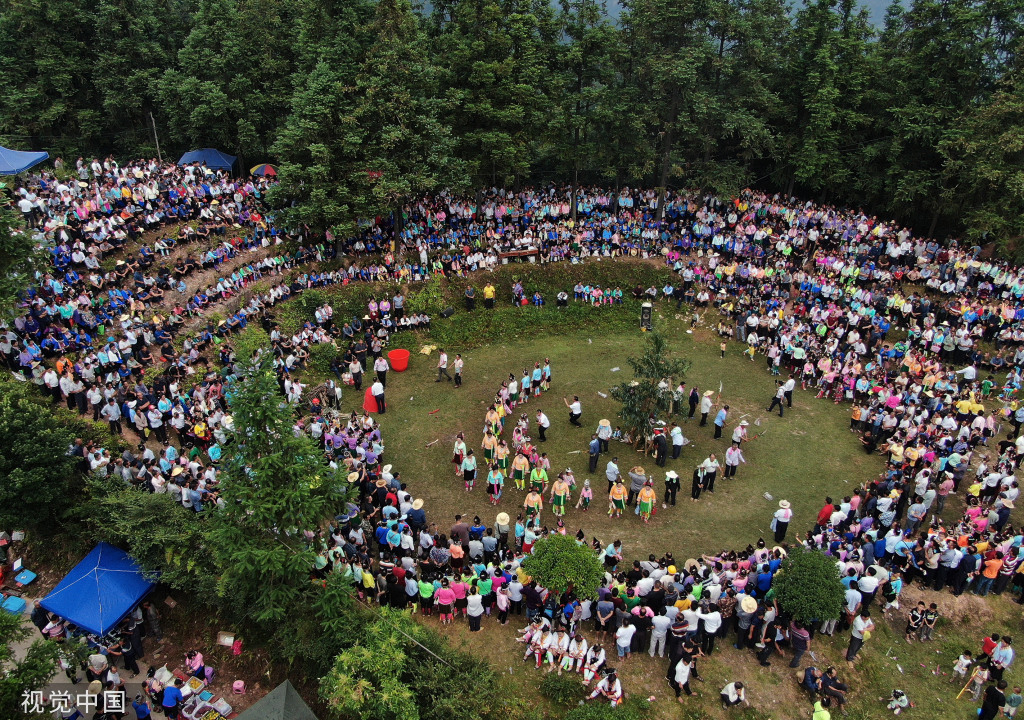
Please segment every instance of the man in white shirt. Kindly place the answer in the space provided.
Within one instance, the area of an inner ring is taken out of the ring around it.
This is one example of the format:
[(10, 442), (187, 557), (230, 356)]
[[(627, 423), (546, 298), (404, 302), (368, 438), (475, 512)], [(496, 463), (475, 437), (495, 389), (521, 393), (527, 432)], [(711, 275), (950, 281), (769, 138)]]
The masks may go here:
[(385, 391), (383, 383), (377, 378), (371, 386), (371, 394), (373, 395), (378, 407), (379, 414), (385, 414), (386, 410), (385, 395)]
[(447, 369), (448, 361), (447, 353), (443, 349), (439, 351), (438, 372), (438, 376), (436, 382), (442, 382), (442, 377), (447, 378), (448, 382), (453, 380)]
[(786, 399), (788, 408), (792, 408), (792, 400), (796, 382), (793, 375), (791, 374), (788, 380), (783, 385), (784, 394)]
[(574, 396), (574, 400), (570, 403), (567, 399), (563, 397), (563, 401), (570, 411), (569, 419), (569, 423), (577, 427), (582, 427), (580, 422), (581, 412), (581, 404), (578, 396)]
[(537, 410), (536, 419), (538, 427), (539, 441), (542, 442), (546, 442), (546, 431), (550, 426), (550, 422), (546, 414), (539, 410)]

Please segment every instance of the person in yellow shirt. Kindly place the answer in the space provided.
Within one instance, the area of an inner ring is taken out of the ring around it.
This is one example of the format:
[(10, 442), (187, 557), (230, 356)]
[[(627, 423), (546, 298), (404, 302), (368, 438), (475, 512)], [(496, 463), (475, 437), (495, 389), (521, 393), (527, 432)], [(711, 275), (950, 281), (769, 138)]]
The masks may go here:
[(488, 281), (483, 290), (483, 295), (485, 308), (490, 309), (494, 309), (496, 292), (492, 283)]
[(616, 482), (609, 494), (609, 516), (615, 518), (621, 517), (622, 512), (625, 508), (626, 498), (628, 493), (620, 478)]
[(523, 452), (517, 454), (512, 463), (512, 475), (517, 489), (524, 490), (526, 478), (530, 471), (530, 464), (529, 460)]
[(484, 455), (484, 459), (487, 465), (491, 465), (495, 458), (495, 453), (497, 446), (497, 440), (490, 426), (485, 433), (481, 445)]

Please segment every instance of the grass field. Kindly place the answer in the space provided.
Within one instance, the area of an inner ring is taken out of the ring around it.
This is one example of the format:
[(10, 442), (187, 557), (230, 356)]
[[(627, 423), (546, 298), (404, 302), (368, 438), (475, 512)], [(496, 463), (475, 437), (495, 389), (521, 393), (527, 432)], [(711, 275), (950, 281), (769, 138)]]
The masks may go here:
[[(491, 506), (480, 481), (471, 493), (466, 493), (450, 462), (455, 435), (461, 431), (479, 456), (484, 414), (503, 379), (548, 356), (554, 379), (551, 390), (523, 407), (533, 423), (536, 410), (541, 407), (553, 423), (542, 449), (548, 453), (554, 473), (572, 466), (579, 482), (589, 476), (596, 497), (589, 513), (569, 508), (565, 524), (572, 533), (581, 528), (606, 543), (621, 536), (628, 558), (671, 551), (679, 560), (725, 548), (741, 548), (768, 534), (768, 524), (780, 498), (790, 499), (795, 514), (792, 529), (809, 527), (826, 494), (844, 495), (882, 469), (880, 458), (865, 456), (843, 413), (798, 391), (792, 411), (782, 418), (764, 412), (775, 385), (760, 363), (752, 363), (733, 351), (721, 360), (716, 343), (695, 341), (672, 319), (664, 321), (671, 349), (693, 361), (687, 384), (722, 391), (722, 402), (731, 406), (726, 435), (715, 442), (711, 422), (699, 429), (697, 419), (681, 425), (691, 441), (677, 460), (669, 459), (666, 468), (678, 471), (684, 484), (676, 508), (660, 509), (646, 526), (635, 515), (613, 520), (606, 515), (604, 467), (609, 457), (603, 454), (596, 474), (587, 474), (587, 444), (601, 417), (616, 423), (617, 402), (599, 395), (632, 376), (625, 358), (639, 353), (643, 339), (639, 332), (546, 337), (518, 342), (512, 347), (490, 345), (467, 351), (463, 387), (455, 390), (451, 383), (435, 383), (437, 355), (413, 355), (409, 372), (390, 373), (387, 394), (390, 411), (380, 418), (387, 443), (387, 453), (417, 496), (424, 497), (430, 518), (446, 531), (456, 514), (479, 515), (490, 525), (499, 510), (508, 511), (513, 518), (526, 495), (508, 486), (498, 509)], [(729, 434), (742, 415), (750, 424), (750, 435), (764, 434), (744, 447), (748, 464), (741, 467), (736, 479), (716, 481), (716, 494), (705, 494), (698, 504), (689, 501), (689, 479), (694, 466), (714, 451), (723, 462)], [(621, 472), (639, 464), (655, 479), (657, 492), (662, 493), (664, 473), (648, 458), (622, 443), (613, 443), (610, 454), (618, 455)], [(583, 404), (583, 428), (571, 427), (562, 398), (578, 394)], [(553, 527), (553, 516), (546, 511), (541, 521)]]
[[(490, 526), (500, 510), (515, 516), (525, 497), (508, 482), (500, 507), (490, 505), (480, 478), (474, 491), (466, 494), (450, 462), (455, 435), (461, 431), (478, 454), (485, 410), (505, 378), (548, 356), (555, 376), (551, 391), (523, 407), (532, 421), (539, 406), (553, 422), (543, 448), (551, 458), (553, 473), (572, 466), (578, 479), (591, 478), (596, 500), (587, 514), (569, 507), (565, 523), (570, 534), (580, 528), (605, 544), (619, 537), (627, 561), (670, 551), (679, 560), (727, 548), (740, 549), (762, 537), (771, 544), (769, 522), (780, 498), (789, 499), (795, 512), (788, 542), (809, 528), (826, 494), (839, 499), (882, 471), (881, 457), (864, 455), (856, 436), (849, 432), (848, 407), (814, 399), (812, 391), (796, 390), (793, 409), (782, 418), (764, 412), (775, 386), (761, 358), (751, 363), (732, 342), (724, 359), (719, 357), (718, 339), (707, 327), (687, 335), (688, 315), (677, 316), (673, 306), (656, 307), (655, 324), (668, 340), (670, 351), (693, 362), (685, 381), (717, 392), (721, 382), (723, 402), (732, 407), (725, 437), (715, 442), (712, 427), (698, 428), (695, 420), (681, 425), (691, 444), (664, 468), (677, 470), (683, 483), (677, 507), (660, 509), (664, 474), (652, 460), (619, 443), (611, 446), (623, 472), (640, 463), (656, 481), (660, 508), (647, 526), (633, 515), (612, 521), (605, 512), (604, 455), (595, 474), (587, 474), (587, 443), (601, 417), (616, 423), (617, 402), (599, 395), (632, 376), (626, 357), (642, 353), (643, 334), (638, 331), (638, 305), (630, 300), (624, 307), (598, 310), (502, 307), (491, 313), (479, 307), (471, 316), (460, 309), (451, 320), (436, 320), (433, 334), (400, 334), (395, 343), (413, 350), (409, 371), (389, 374), (387, 393), (389, 412), (379, 417), (387, 445), (386, 455), (415, 494), (425, 500), (429, 520), (446, 532), (457, 514), (480, 517)], [(905, 592), (904, 609), (881, 622), (854, 671), (842, 661), (848, 637), (817, 638), (803, 664), (836, 665), (851, 688), (849, 717), (874, 718), (887, 715), (881, 698), (899, 686), (915, 705), (911, 715), (948, 720), (973, 717), (975, 709), (968, 700), (955, 701), (956, 689), (931, 671), (947, 672), (961, 649), (978, 653), (983, 633), (1014, 633), (1021, 623), (1021, 608), (1005, 599), (925, 595), (939, 603), (941, 615), (934, 643), (907, 645), (902, 637), (906, 611), (920, 593), (913, 588)], [(761, 668), (751, 655), (732, 650), (730, 637), (700, 668), (708, 683), (693, 686), (703, 696), (678, 706), (664, 678), (668, 661), (640, 655), (619, 666), (628, 695), (653, 698), (651, 718), (809, 718), (811, 707), (784, 658), (775, 658), (771, 668)], [(523, 647), (513, 641), (522, 620), (515, 617), (506, 628), (487, 620), (482, 633), (470, 634), (463, 623), (442, 630), (453, 642), (490, 661), (513, 688), (556, 718), (565, 713), (538, 695), (541, 676), (521, 661)], [(751, 422), (750, 435), (764, 434), (743, 448), (748, 462), (733, 480), (717, 480), (717, 492), (694, 504), (689, 501), (689, 480), (693, 467), (711, 452), (724, 453), (732, 427), (742, 418)], [(437, 354), (419, 355), (421, 345), (446, 342), (450, 356), (461, 351), (466, 362), (463, 388), (435, 382)], [(525, 269), (528, 293), (533, 283), (547, 292), (567, 285), (580, 270), (566, 267)], [(738, 679), (749, 687), (752, 708), (726, 713), (717, 701), (720, 687)], [(576, 394), (583, 402), (583, 429), (572, 428), (562, 398)], [(631, 262), (626, 269), (636, 280), (622, 284), (658, 284), (642, 275), (660, 271)], [(302, 310), (292, 305), (283, 320), (287, 329), (319, 301)], [(362, 395), (348, 391), (342, 405), (347, 409), (361, 406)], [(360, 302), (331, 293), (331, 301), (354, 311)], [(605, 263), (585, 270), (614, 276), (615, 269)], [(946, 508), (947, 518), (962, 510), (955, 497)], [(459, 284), (448, 287), (448, 302), (461, 296)], [(1006, 675), (1011, 684), (1022, 680), (1016, 666)], [(542, 521), (552, 527), (555, 521), (546, 506)], [(506, 276), (520, 270), (504, 268)]]

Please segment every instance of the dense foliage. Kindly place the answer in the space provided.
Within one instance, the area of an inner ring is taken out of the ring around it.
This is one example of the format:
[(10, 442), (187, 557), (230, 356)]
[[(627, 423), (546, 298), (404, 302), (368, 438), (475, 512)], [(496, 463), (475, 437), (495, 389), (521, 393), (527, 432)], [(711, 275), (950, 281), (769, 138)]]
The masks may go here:
[[(635, 440), (646, 437), (650, 432), (651, 417), (657, 418), (670, 409), (672, 401), (672, 389), (683, 378), (690, 365), (687, 359), (668, 357), (667, 344), (661, 333), (653, 332), (646, 335), (643, 354), (639, 357), (630, 357), (626, 359), (634, 372), (634, 378), (610, 389), (612, 397), (623, 405), (618, 413), (623, 426)], [(658, 387), (663, 380), (668, 381), (670, 389), (666, 391)]]
[(73, 430), (62, 422), (55, 422), (50, 409), (38, 401), (38, 396), (30, 393), (27, 385), (8, 380), (0, 382), (0, 446), (5, 450), (0, 455), (0, 528), (8, 530), (13, 528), (40, 527), (52, 532), (64, 511), (69, 508), (78, 495), (76, 486), (82, 481), (77, 473), (78, 459), (67, 453), (75, 437)]
[[(32, 626), (23, 623), (21, 618), (7, 612), (0, 612), (0, 718), (30, 718), (35, 715), (26, 712), (23, 703), (24, 693), (39, 690), (46, 686), (52, 676), (58, 656), (58, 647), (56, 643), (36, 638), (28, 643), (34, 632)], [(37, 717), (45, 717), (44, 713)]]
[(524, 559), (522, 566), (525, 572), (541, 586), (559, 594), (569, 591), (584, 599), (596, 599), (597, 591), (604, 576), (604, 569), (599, 559), (588, 545), (580, 545), (573, 537), (556, 533), (537, 541), (531, 554)]
[(399, 0), (172, 0), (12, 1), (0, 13), (0, 142), (67, 155), (154, 152), (150, 113), (168, 151), (211, 145), (242, 155), (242, 167), (268, 160), (280, 162), (284, 183), (278, 198), (290, 217), (317, 232), (352, 230), (358, 217), (387, 214), (423, 191), (556, 181), (691, 187), (727, 192), (751, 184), (869, 208), (915, 225), (918, 232), (955, 231), (975, 241), (997, 240), (1011, 253), (1018, 252), (1024, 191), (1019, 180), (1022, 0), (915, 0), (893, 5), (878, 28), (857, 0), (810, 0), (794, 12), (785, 0), (622, 0), (622, 15), (612, 21), (602, 0), (442, 0), (428, 4)]
[(807, 550), (798, 547), (793, 550), (783, 564), (773, 583), (780, 609), (797, 620), (807, 622), (838, 618), (844, 602), (844, 591), (835, 562), (822, 552)]

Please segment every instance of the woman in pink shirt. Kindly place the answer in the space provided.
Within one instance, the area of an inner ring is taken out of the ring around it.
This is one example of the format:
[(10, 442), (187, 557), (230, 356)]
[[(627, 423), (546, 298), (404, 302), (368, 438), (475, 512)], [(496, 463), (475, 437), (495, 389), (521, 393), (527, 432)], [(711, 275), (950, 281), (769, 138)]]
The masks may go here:
[(457, 574), (455, 581), (451, 583), (450, 587), (454, 594), (455, 601), (454, 603), (456, 616), (461, 609), (463, 616), (467, 616), (467, 597), (469, 588), (468, 584), (463, 581), (461, 574)]
[(440, 621), (442, 625), (451, 624), (454, 618), (453, 608), (456, 598), (455, 592), (450, 588), (450, 582), (448, 578), (442, 579), (442, 586), (435, 591), (434, 598), (440, 617)]

